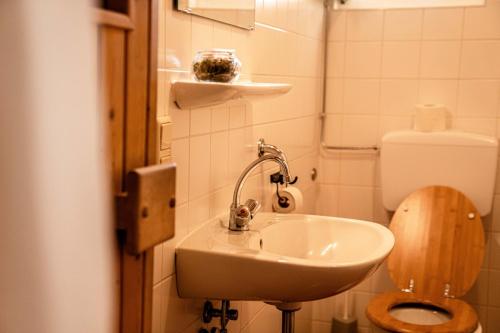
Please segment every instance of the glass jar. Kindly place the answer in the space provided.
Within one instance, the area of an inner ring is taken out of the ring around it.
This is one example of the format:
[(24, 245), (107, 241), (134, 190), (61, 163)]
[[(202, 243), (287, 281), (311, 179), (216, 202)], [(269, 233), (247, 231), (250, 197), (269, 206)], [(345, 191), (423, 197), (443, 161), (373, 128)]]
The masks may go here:
[(193, 61), (193, 70), (194, 78), (199, 81), (221, 82), (226, 83), (234, 81), (238, 79), (240, 74), (241, 63), (235, 54), (235, 51), (230, 49), (210, 49), (212, 50), (198, 51)]

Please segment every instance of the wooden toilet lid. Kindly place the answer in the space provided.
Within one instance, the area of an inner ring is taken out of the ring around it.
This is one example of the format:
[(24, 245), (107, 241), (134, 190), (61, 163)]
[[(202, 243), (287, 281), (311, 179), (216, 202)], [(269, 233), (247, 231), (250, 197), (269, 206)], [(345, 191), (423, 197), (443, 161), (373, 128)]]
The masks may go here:
[(396, 240), (394, 248), (388, 259), (388, 269), (391, 278), (398, 288), (402, 290), (410, 288), (411, 281), (413, 281), (413, 292), (418, 295), (425, 295), (429, 297), (441, 297), (445, 295), (460, 297), (464, 295), (473, 285), (479, 273), (484, 255), (484, 231), (479, 213), (470, 200), (460, 192), (449, 187), (433, 186), (418, 190), (406, 198), (395, 213), (390, 226)]

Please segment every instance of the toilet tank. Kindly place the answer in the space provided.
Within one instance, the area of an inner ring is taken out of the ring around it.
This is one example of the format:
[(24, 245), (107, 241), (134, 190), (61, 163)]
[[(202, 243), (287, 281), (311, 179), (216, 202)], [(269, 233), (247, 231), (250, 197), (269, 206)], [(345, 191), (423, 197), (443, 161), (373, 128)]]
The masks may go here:
[(494, 137), (455, 131), (431, 132), (401, 131), (388, 133), (382, 138), (380, 159), (381, 167), (381, 177), (382, 199), (384, 207), (393, 212), (407, 196), (418, 189), (428, 186), (439, 185), (452, 187), (464, 193), (474, 204), (482, 216), (489, 214), (491, 210), (494, 192), (498, 153), (498, 140)]

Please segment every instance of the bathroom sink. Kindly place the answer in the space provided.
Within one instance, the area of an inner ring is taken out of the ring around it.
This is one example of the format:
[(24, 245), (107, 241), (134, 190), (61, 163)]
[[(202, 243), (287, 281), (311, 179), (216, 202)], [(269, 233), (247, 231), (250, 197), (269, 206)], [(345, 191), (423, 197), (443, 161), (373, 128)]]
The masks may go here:
[(181, 242), (176, 250), (177, 287), (179, 295), (186, 298), (197, 298), (243, 300), (257, 300), (271, 302), (299, 302), (325, 298), (349, 289), (369, 276), (381, 263), (391, 250), (394, 244), (394, 238), (390, 230), (376, 223), (350, 219), (310, 215), (265, 213), (259, 213), (252, 222), (249, 231), (230, 231), (227, 227), (227, 217), (210, 222), (194, 232)]

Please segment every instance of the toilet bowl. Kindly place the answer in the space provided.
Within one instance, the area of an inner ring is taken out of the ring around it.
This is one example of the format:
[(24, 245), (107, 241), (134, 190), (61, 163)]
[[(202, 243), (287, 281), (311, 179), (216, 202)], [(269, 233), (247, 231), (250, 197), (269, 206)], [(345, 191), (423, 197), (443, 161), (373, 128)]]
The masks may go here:
[(389, 276), (399, 291), (382, 294), (373, 298), (366, 309), (367, 316), (380, 331), (397, 332), (468, 333), (481, 331), (476, 312), (469, 304), (458, 299), (469, 291), (478, 276), (484, 256), (484, 232), (480, 216), (486, 216), (491, 212), (498, 159), (498, 138), (457, 131), (422, 132), (407, 130), (386, 133), (381, 139), (380, 164), (382, 203), (385, 209), (394, 213), (390, 226), (395, 238), (395, 246), (387, 261)]
[(464, 301), (458, 299), (472, 287), (480, 270), (484, 254), (484, 232), (479, 212), (468, 198), (460, 192), (449, 187), (433, 186), (418, 190), (406, 198), (396, 211), (391, 222), (390, 229), (394, 234), (396, 241), (393, 252), (389, 255), (387, 263), (390, 277), (400, 291), (380, 294), (372, 299), (366, 309), (367, 316), (375, 326), (375, 332), (398, 332), (469, 333), (482, 331), (475, 310)]

